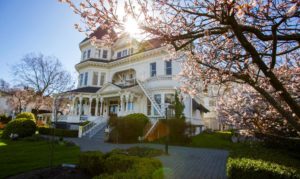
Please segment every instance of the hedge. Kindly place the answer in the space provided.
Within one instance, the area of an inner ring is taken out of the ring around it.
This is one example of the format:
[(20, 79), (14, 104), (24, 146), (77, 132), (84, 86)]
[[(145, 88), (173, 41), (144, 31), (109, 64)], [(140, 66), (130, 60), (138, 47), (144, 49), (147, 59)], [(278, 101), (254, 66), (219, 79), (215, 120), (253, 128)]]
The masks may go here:
[(87, 172), (95, 178), (123, 178), (121, 179), (132, 178), (163, 178), (162, 166), (161, 162), (157, 159), (149, 158), (143, 158), (134, 156), (130, 156), (122, 154), (118, 154), (111, 152), (104, 155), (103, 153), (99, 152), (84, 152), (80, 154), (79, 164), (79, 168)]
[(1, 114), (0, 117), (0, 123), (5, 124), (6, 124), (12, 120), (13, 119), (9, 116), (4, 115), (6, 114)]
[(300, 173), (295, 168), (289, 167), (288, 167), (274, 163), (264, 161), (260, 160), (256, 160), (243, 158), (238, 158), (240, 159), (228, 159), (227, 164), (227, 175), (229, 179), (237, 179), (241, 178), (245, 179), (266, 178), (282, 179), (283, 178), (300, 178)]
[(36, 124), (30, 119), (23, 118), (19, 118), (14, 120), (13, 120), (8, 123), (4, 129), (2, 137), (5, 138), (10, 138), (10, 135), (13, 134), (18, 134), (18, 137), (21, 138), (31, 136), (34, 134), (35, 134), (36, 128)]
[(298, 154), (299, 157), (300, 155), (300, 138), (291, 138), (279, 136), (269, 134), (255, 133), (255, 136), (258, 138), (263, 140), (265, 145), (270, 148), (279, 148), (279, 149), (283, 148), (292, 152), (294, 152)]
[(51, 128), (44, 127), (40, 127), (38, 128), (39, 134), (46, 135), (53, 135), (53, 132), (55, 136), (64, 137), (78, 137), (78, 130), (69, 130), (65, 129)]
[(21, 112), (23, 113), (19, 113), (16, 117), (17, 118), (24, 118), (34, 120), (32, 121), (36, 122), (36, 118), (34, 114), (29, 112)]
[(133, 143), (138, 142), (138, 137), (141, 136), (141, 138), (144, 134), (144, 129), (146, 125), (149, 121), (149, 118), (143, 114), (139, 113), (134, 113), (136, 114), (132, 114), (122, 117), (111, 117), (108, 122), (109, 124), (113, 129), (110, 134), (109, 137), (109, 141), (117, 143)]

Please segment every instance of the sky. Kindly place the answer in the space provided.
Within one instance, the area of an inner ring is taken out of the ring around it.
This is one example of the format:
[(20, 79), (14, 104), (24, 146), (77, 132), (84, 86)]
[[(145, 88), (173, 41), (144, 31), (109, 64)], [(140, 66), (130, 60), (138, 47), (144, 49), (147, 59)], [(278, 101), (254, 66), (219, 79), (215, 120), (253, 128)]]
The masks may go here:
[(80, 21), (79, 17), (68, 7), (68, 5), (59, 3), (58, 0), (0, 0), (0, 37), (1, 41), (0, 46), (0, 77), (11, 84), (14, 84), (14, 77), (11, 71), (13, 65), (19, 63), (21, 58), (28, 53), (41, 53), (47, 56), (55, 56), (59, 58), (66, 70), (76, 77), (76, 73), (74, 65), (80, 61), (80, 57), (79, 42), (85, 38), (84, 34), (79, 32), (74, 28), (74, 24)]

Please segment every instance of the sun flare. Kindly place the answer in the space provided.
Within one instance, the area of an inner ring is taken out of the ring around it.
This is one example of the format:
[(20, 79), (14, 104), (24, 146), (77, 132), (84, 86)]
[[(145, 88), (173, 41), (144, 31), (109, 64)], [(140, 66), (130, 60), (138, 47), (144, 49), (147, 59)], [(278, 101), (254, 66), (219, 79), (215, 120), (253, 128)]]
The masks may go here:
[(125, 32), (130, 33), (128, 34), (134, 37), (140, 35), (141, 31), (140, 27), (139, 27), (138, 23), (134, 18), (130, 17), (124, 22), (124, 28)]

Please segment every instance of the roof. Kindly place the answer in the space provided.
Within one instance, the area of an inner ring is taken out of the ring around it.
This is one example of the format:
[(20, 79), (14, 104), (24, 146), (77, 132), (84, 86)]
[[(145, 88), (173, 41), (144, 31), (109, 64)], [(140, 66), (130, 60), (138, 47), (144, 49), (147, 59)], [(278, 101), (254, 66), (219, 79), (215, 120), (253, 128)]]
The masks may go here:
[[(88, 40), (92, 37), (96, 37), (97, 39), (101, 39), (104, 35), (108, 34), (108, 30), (107, 29), (103, 29), (100, 27), (99, 27), (89, 36), (91, 37), (88, 37), (81, 41), (80, 44)], [(116, 37), (117, 36), (115, 32), (112, 30), (110, 35), (113, 37)]]
[(193, 107), (194, 108), (199, 109), (202, 113), (202, 111), (206, 113), (210, 111), (202, 105), (202, 104), (197, 102), (197, 101), (193, 99), (192, 103)]
[(81, 93), (79, 92), (84, 93), (96, 93), (99, 89), (100, 91), (101, 87), (81, 87), (83, 88), (79, 88), (72, 90), (66, 92), (72, 92)]

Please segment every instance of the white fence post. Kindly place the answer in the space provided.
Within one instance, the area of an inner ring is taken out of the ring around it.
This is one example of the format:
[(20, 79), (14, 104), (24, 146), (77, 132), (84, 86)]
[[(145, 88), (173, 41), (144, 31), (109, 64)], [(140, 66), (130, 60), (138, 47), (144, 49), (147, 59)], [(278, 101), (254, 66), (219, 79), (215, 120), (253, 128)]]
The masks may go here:
[(82, 136), (82, 130), (83, 126), (79, 126), (78, 137), (81, 138)]

